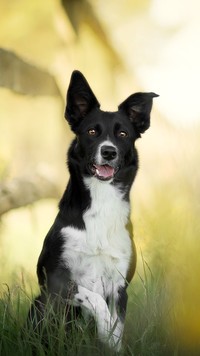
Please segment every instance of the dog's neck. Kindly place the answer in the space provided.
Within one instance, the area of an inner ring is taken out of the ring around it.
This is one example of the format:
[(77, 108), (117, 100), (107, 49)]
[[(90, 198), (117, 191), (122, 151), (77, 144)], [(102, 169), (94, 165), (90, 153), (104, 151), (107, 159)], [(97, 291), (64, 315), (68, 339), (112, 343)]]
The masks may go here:
[[(83, 179), (84, 184), (87, 190), (89, 191), (91, 200), (91, 205), (96, 204), (97, 208), (97, 209), (101, 209), (105, 206), (111, 205), (109, 204), (112, 200), (113, 204), (117, 203), (120, 201), (126, 201), (129, 205), (129, 199), (124, 198), (127, 196), (126, 188), (119, 183), (120, 184), (113, 184), (113, 181), (101, 181), (94, 177), (88, 177)], [(116, 208), (114, 204), (113, 208)], [(128, 188), (127, 188), (128, 191), (130, 189)]]
[(85, 184), (90, 193), (91, 201), (91, 205), (89, 209), (84, 213), (83, 217), (87, 232), (88, 232), (89, 244), (94, 244), (94, 248), (98, 247), (103, 250), (116, 243), (116, 238), (120, 239), (123, 233), (129, 219), (130, 209), (129, 201), (128, 203), (124, 198), (125, 194), (120, 191), (117, 187), (108, 182), (103, 182), (93, 177), (83, 179)]
[[(76, 224), (76, 221), (70, 223), (70, 227), (65, 228), (65, 232), (71, 229), (82, 234), (84, 230), (84, 239), (86, 239), (88, 248), (89, 249), (87, 253), (98, 255), (99, 254), (104, 254), (108, 255), (110, 253), (114, 257), (119, 255), (119, 251), (116, 252), (116, 246), (121, 247), (118, 249), (124, 251), (124, 243), (127, 239), (127, 226), (130, 216), (130, 203), (123, 198), (125, 194), (115, 186), (108, 182), (101, 181), (94, 177), (84, 178), (84, 184), (90, 196), (90, 204), (83, 212), (81, 218), (83, 222), (83, 226), (81, 227)], [(80, 217), (76, 220), (80, 220)]]

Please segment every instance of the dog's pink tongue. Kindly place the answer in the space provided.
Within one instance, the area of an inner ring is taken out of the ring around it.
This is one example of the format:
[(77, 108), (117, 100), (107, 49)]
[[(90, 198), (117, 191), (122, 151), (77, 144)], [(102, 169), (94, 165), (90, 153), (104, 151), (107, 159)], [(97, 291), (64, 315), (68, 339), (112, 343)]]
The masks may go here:
[(101, 165), (95, 165), (96, 169), (96, 171), (97, 175), (102, 177), (104, 178), (108, 178), (113, 176), (114, 174), (114, 168), (108, 165), (104, 165), (100, 166)]

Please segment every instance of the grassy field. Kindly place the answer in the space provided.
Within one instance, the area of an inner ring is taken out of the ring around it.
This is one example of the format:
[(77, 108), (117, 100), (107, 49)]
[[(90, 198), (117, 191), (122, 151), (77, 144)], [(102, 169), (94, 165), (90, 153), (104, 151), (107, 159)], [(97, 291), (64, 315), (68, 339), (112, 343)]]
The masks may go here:
[[(184, 327), (180, 325), (181, 319), (177, 314), (177, 309), (164, 276), (163, 271), (154, 276), (145, 260), (141, 259), (143, 266), (143, 275), (137, 274), (134, 282), (129, 288), (129, 301), (122, 355), (141, 355), (145, 356), (164, 355), (199, 355), (199, 340), (188, 340), (184, 343), (179, 334), (179, 328)], [(0, 307), (0, 355), (10, 356), (13, 355), (71, 355), (113, 355), (110, 351), (99, 347), (96, 338), (96, 334), (91, 333), (91, 326), (85, 323), (77, 327), (75, 320), (70, 334), (65, 335), (65, 321), (62, 314), (56, 315), (56, 326), (51, 320), (50, 316), (47, 314), (47, 325), (46, 335), (48, 342), (48, 349), (46, 349), (42, 342), (42, 336), (34, 333), (31, 327), (27, 328), (25, 323), (29, 306), (33, 297), (30, 292), (26, 291), (25, 287), (22, 282), (22, 285), (13, 286), (10, 290), (9, 286), (4, 286), (4, 291), (1, 296)], [(179, 301), (182, 305), (183, 311), (186, 306), (183, 301)], [(187, 325), (188, 330), (192, 325)]]
[[(70, 334), (65, 335), (65, 321), (62, 314), (56, 315), (56, 324), (52, 323), (51, 318), (52, 313), (49, 308), (49, 315), (47, 312), (46, 332), (45, 334), (48, 341), (48, 350), (46, 350), (42, 340), (42, 336), (35, 333), (30, 326), (28, 329), (25, 324), (27, 314), (30, 303), (33, 297), (26, 289), (23, 281), (20, 285), (13, 286), (11, 289), (5, 285), (0, 304), (0, 355), (7, 355), (53, 355), (113, 355), (110, 351), (98, 346), (95, 333), (91, 333), (91, 326), (85, 323), (77, 327), (75, 320)], [(143, 265), (143, 271), (142, 275), (137, 274), (135, 281), (129, 288), (129, 302), (125, 333), (122, 354), (127, 355), (179, 355), (178, 351), (179, 347), (172, 337), (172, 329), (175, 325), (175, 318), (172, 311), (165, 307), (170, 304), (167, 288), (163, 274), (154, 277), (148, 265), (142, 257), (141, 262)]]

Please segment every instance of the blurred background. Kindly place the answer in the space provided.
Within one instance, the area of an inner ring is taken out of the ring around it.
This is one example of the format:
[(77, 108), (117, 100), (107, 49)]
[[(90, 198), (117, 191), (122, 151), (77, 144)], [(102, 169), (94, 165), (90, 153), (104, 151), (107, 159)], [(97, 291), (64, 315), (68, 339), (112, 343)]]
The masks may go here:
[(155, 278), (162, 275), (160, 286), (165, 282), (167, 298), (163, 307), (170, 312), (172, 306), (176, 319), (175, 335), (185, 347), (200, 347), (200, 209), (199, 196), (200, 173), (198, 165), (200, 161), (200, 107), (199, 103), (200, 61), (200, 4), (198, 0), (170, 0), (166, 1), (152, 0), (47, 0), (43, 1), (1, 0), (0, 5), (0, 217), (0, 289), (4, 289), (4, 284), (14, 284), (25, 278), (33, 285), (37, 283), (35, 269), (44, 238), (56, 215), (58, 202), (65, 187), (68, 177), (65, 163), (67, 149), (73, 136), (63, 116), (66, 92), (71, 73), (75, 69), (82, 71), (105, 110), (115, 110), (124, 99), (136, 91), (154, 91), (161, 96), (154, 100), (151, 127), (137, 143), (140, 160), (140, 168), (132, 192), (132, 215), (135, 239), (138, 252), (138, 276), (142, 273), (144, 259)]

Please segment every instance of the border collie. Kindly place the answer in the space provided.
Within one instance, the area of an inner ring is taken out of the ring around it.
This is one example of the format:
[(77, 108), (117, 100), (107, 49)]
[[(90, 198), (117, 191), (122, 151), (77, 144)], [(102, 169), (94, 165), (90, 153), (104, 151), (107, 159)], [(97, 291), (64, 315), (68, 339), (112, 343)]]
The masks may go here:
[[(37, 267), (37, 271), (41, 294), (35, 301), (28, 316), (38, 326), (44, 318), (45, 306), (49, 299), (55, 309), (60, 302), (73, 309), (75, 315), (84, 313), (93, 317), (96, 323), (98, 339), (116, 351), (120, 349), (123, 332), (127, 301), (127, 287), (134, 275), (136, 263), (136, 255), (130, 219), (130, 205), (129, 198), (130, 190), (138, 168), (138, 156), (134, 143), (150, 127), (150, 115), (153, 98), (159, 96), (154, 93), (136, 93), (130, 96), (120, 104), (117, 112), (108, 112), (100, 110), (100, 105), (85, 78), (79, 71), (73, 71), (67, 94), (67, 102), (65, 116), (75, 136), (68, 153), (68, 165), (70, 176), (69, 182), (59, 205), (59, 211), (54, 223), (46, 237)], [(68, 310), (67, 318), (69, 321), (71, 315)], [(32, 308), (37, 310), (36, 316)]]

